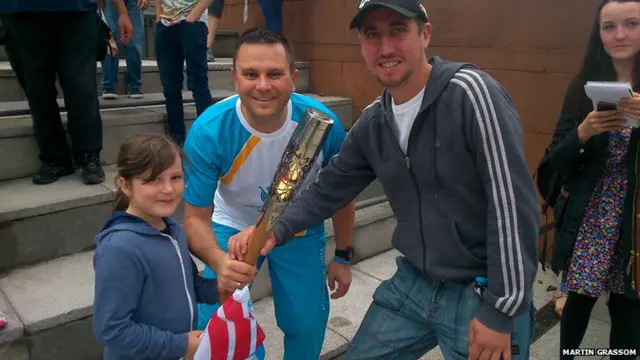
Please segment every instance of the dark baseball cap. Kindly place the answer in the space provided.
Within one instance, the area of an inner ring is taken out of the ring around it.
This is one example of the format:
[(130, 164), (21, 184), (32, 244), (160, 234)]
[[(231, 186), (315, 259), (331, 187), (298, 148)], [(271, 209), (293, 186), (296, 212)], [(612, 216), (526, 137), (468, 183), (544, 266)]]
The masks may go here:
[(376, 7), (385, 7), (395, 11), (404, 16), (410, 18), (418, 18), (425, 22), (428, 22), (428, 18), (427, 13), (420, 0), (358, 0), (358, 9), (350, 24), (350, 29), (357, 28), (360, 26), (365, 14), (370, 10)]

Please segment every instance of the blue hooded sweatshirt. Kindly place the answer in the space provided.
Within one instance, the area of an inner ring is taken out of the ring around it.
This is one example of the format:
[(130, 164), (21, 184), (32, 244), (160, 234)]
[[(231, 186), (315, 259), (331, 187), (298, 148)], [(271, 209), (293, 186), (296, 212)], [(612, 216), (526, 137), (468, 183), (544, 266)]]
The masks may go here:
[(216, 304), (219, 299), (216, 280), (204, 278), (198, 275), (197, 267), (190, 256), (185, 234), (176, 221), (165, 217), (166, 228), (161, 232), (138, 217), (120, 211), (114, 213), (96, 237), (97, 246), (94, 257), (95, 279), (95, 290), (93, 328), (96, 339), (104, 346), (103, 360), (179, 359), (186, 354), (188, 342), (187, 333), (195, 329), (197, 322), (196, 303)]

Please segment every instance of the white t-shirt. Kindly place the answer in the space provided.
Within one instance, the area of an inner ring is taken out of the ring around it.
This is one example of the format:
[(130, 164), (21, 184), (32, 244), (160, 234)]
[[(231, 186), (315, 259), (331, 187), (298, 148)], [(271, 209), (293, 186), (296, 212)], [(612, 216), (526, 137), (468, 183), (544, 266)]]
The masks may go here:
[(396, 134), (400, 145), (405, 154), (407, 153), (407, 148), (410, 131), (421, 106), (424, 94), (424, 87), (415, 97), (404, 103), (399, 105), (396, 105), (392, 97), (392, 106), (396, 129)]
[[(161, 3), (162, 10), (165, 16), (160, 20), (163, 25), (168, 27), (184, 21), (193, 8), (198, 4), (199, 0), (163, 0)], [(198, 20), (207, 24), (208, 9), (205, 9)]]

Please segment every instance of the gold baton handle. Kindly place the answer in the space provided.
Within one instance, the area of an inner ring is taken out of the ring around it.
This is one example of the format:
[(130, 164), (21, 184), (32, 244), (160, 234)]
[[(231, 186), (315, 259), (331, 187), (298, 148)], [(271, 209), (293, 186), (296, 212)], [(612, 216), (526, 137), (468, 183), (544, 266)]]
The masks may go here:
[(247, 252), (244, 256), (243, 262), (244, 262), (250, 265), (255, 266), (260, 255), (260, 252), (264, 246), (269, 237), (270, 232), (267, 229), (267, 222), (263, 221), (260, 221), (258, 226), (252, 232), (248, 241), (248, 245)]
[[(254, 229), (249, 238), (247, 246), (247, 251), (243, 258), (243, 262), (250, 265), (255, 266), (260, 255), (260, 252), (264, 246), (269, 237), (270, 232), (267, 229), (267, 221), (259, 221), (258, 226)], [(230, 297), (224, 294), (221, 294), (220, 299), (220, 304), (224, 303), (224, 302)]]

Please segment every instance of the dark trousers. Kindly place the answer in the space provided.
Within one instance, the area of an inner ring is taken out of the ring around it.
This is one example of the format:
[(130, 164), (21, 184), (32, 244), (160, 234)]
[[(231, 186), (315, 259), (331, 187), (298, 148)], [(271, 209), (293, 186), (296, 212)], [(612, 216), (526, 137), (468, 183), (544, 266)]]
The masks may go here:
[[(609, 344), (610, 349), (640, 349), (640, 301), (630, 299), (624, 295), (611, 293), (609, 300), (608, 307), (611, 320), (611, 326)], [(584, 336), (590, 319), (591, 312), (598, 298), (578, 294), (570, 291), (563, 309), (561, 324), (561, 349), (579, 349)], [(616, 355), (615, 359), (636, 359), (636, 356), (625, 357)], [(560, 355), (560, 359), (573, 359), (573, 356), (565, 356)]]
[(212, 104), (212, 98), (208, 83), (207, 44), (207, 27), (205, 23), (198, 21), (194, 23), (188, 23), (184, 21), (170, 26), (164, 26), (160, 21), (156, 25), (156, 56), (165, 99), (169, 132), (173, 137), (184, 137), (186, 133), (182, 94), (184, 78), (183, 73), (183, 65), (186, 60), (187, 88), (192, 92), (198, 116)]
[(222, 16), (222, 14), (224, 6), (225, 0), (213, 0), (211, 4), (208, 8), (208, 15), (216, 16), (219, 20)]
[[(15, 27), (13, 21), (13, 17), (10, 15), (0, 15), (0, 19), (7, 32), (4, 46), (11, 67), (22, 89), (26, 92), (26, 87), (24, 75), (24, 69), (22, 63), (22, 58), (16, 35), (12, 36), (12, 30), (15, 34)], [(54, 98), (50, 103), (52, 113), (59, 113), (60, 110), (57, 102)], [(56, 88), (56, 98), (58, 93)]]
[(266, 28), (272, 31), (279, 32), (283, 32), (283, 25), (282, 14), (283, 0), (258, 0), (259, 4), (261, 8), (264, 18), (265, 18)]
[(22, 89), (25, 90), (24, 71), (20, 54), (17, 48), (18, 45), (15, 34), (12, 38), (12, 33), (15, 33), (12, 15), (0, 15), (0, 20), (6, 32), (5, 42), (4, 44), (6, 53), (11, 67)]
[[(96, 48), (97, 36), (95, 12), (61, 12), (59, 13), (21, 13), (12, 15), (11, 35), (15, 41), (15, 54), (19, 56), (19, 62), (24, 74), (24, 86), (33, 121), (34, 132), (40, 151), (40, 158), (43, 163), (51, 165), (72, 166), (72, 160), (81, 165), (85, 154), (98, 154), (102, 149), (102, 128), (97, 95), (96, 66)], [(68, 126), (72, 147), (68, 145), (59, 110), (56, 101), (57, 91), (55, 86), (56, 74), (59, 78), (67, 111)]]

